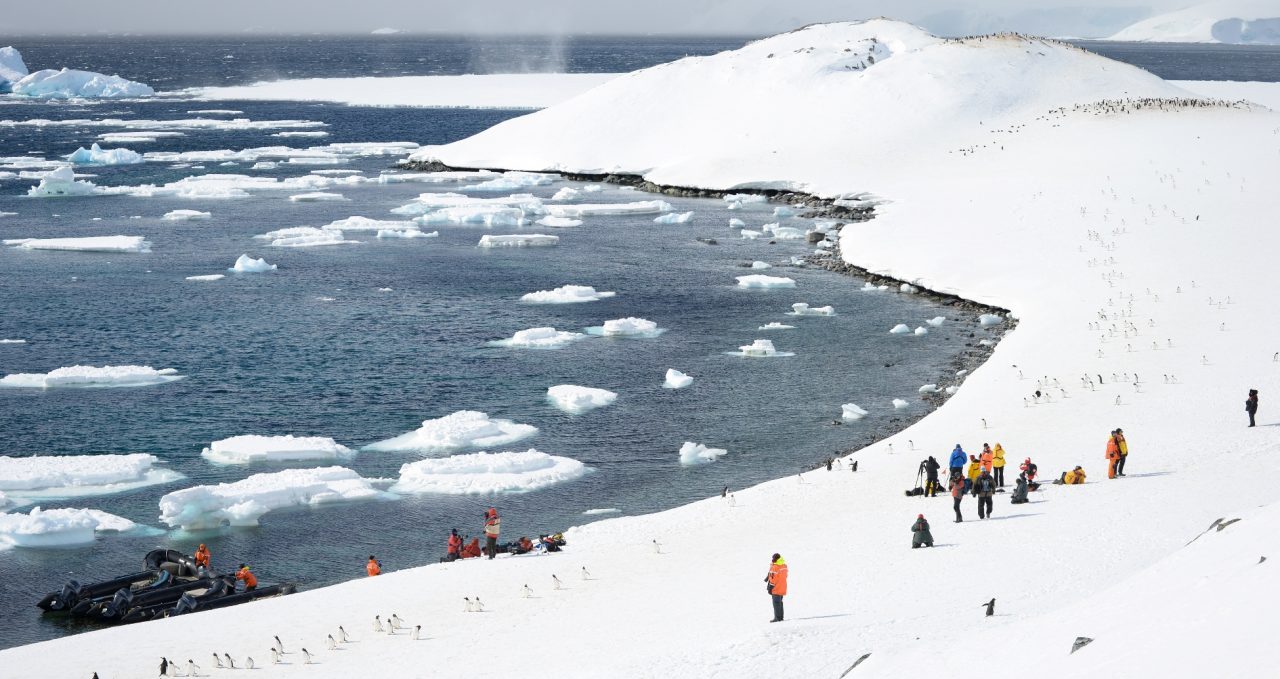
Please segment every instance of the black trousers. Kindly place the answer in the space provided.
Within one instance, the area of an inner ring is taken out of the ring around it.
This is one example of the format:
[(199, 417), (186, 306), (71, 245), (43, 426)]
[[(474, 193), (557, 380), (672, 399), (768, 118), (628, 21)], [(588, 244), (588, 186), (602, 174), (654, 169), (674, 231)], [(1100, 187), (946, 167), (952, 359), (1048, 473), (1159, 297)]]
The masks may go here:
[(990, 495), (985, 497), (978, 497), (978, 513), (980, 519), (988, 517), (992, 515), (993, 505), (993, 499)]
[(993, 471), (994, 471), (994, 478), (996, 483), (998, 487), (1004, 487), (1004, 467), (995, 467)]
[(953, 506), (955, 513), (956, 517), (956, 521), (962, 521), (961, 507), (961, 503), (962, 497), (954, 497), (953, 502)]
[(491, 559), (495, 558), (497, 545), (497, 537), (487, 536), (486, 539), (486, 544), (488, 552), (488, 558)]
[(774, 618), (775, 621), (782, 621), (784, 617), (783, 595), (771, 595)]
[(1116, 467), (1116, 473), (1119, 475), (1123, 475), (1124, 468), (1127, 455), (1121, 455), (1117, 462)]
[(1255, 419), (1255, 412), (1251, 411), (1247, 411), (1249, 418), (1249, 426), (1252, 427), (1256, 426)]

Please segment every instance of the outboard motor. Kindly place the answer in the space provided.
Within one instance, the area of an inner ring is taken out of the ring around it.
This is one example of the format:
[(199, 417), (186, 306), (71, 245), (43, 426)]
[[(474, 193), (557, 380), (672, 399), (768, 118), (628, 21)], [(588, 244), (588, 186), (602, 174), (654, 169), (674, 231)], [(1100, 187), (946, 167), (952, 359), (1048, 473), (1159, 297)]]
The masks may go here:
[(78, 593), (82, 586), (75, 580), (71, 580), (64, 585), (60, 593), (53, 603), (51, 610), (68, 610), (76, 603), (79, 598)]
[(123, 616), (132, 605), (133, 593), (130, 588), (123, 588), (117, 591), (112, 600), (103, 607), (99, 614), (104, 618), (118, 618)]
[(195, 597), (190, 594), (183, 594), (178, 601), (176, 605), (169, 614), (176, 615), (192, 612), (198, 607), (198, 603)]

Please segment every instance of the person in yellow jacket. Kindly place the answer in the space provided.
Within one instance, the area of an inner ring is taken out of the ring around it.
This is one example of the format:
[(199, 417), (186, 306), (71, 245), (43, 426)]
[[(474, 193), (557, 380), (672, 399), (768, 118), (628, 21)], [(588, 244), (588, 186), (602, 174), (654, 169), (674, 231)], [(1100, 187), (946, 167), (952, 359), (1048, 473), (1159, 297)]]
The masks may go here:
[(981, 474), (983, 467), (982, 463), (976, 456), (970, 455), (970, 463), (968, 467), (966, 475), (970, 482), (974, 481)]
[(1067, 485), (1079, 485), (1085, 483), (1086, 475), (1081, 466), (1076, 466), (1074, 469), (1065, 473), (1063, 479), (1063, 483)]
[(1000, 443), (997, 442), (992, 451), (992, 459), (993, 475), (996, 481), (998, 487), (1004, 487), (1004, 477), (1003, 470), (1005, 466), (1005, 452)]
[(1116, 428), (1115, 433), (1118, 445), (1120, 456), (1116, 464), (1116, 472), (1118, 476), (1125, 476), (1124, 471), (1125, 463), (1127, 459), (1128, 451), (1127, 441), (1121, 428)]

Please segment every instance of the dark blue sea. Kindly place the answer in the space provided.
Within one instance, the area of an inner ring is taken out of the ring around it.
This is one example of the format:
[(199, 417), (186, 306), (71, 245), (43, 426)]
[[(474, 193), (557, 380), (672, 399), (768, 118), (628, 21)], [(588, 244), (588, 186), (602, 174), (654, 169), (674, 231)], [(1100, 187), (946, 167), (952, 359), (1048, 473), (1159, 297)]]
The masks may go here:
[[(0, 238), (143, 234), (154, 244), (150, 255), (0, 250), (0, 338), (26, 338), (26, 345), (0, 345), (0, 375), (76, 365), (133, 364), (178, 369), (183, 381), (140, 388), (31, 390), (0, 389), (0, 455), (150, 452), (189, 478), (171, 485), (42, 505), (98, 508), (156, 528), (160, 495), (190, 485), (232, 481), (286, 465), (214, 467), (198, 455), (211, 441), (241, 434), (329, 436), (352, 448), (414, 430), (423, 421), (468, 408), (539, 427), (540, 434), (509, 449), (533, 448), (583, 461), (593, 470), (586, 477), (533, 492), (492, 497), (435, 495), (268, 513), (258, 527), (156, 537), (101, 536), (91, 548), (0, 550), (0, 646), (20, 645), (81, 629), (39, 614), (34, 601), (71, 577), (86, 581), (135, 570), (144, 552), (159, 545), (188, 551), (204, 540), (222, 568), (247, 561), (264, 581), (291, 581), (309, 589), (361, 576), (370, 552), (390, 570), (437, 562), (450, 527), (477, 533), (483, 507), (498, 505), (507, 537), (557, 531), (592, 520), (588, 508), (617, 508), (627, 515), (655, 511), (796, 472), (841, 449), (863, 445), (929, 412), (917, 387), (950, 380), (965, 351), (999, 331), (979, 328), (975, 316), (918, 295), (862, 292), (859, 280), (789, 262), (814, 250), (802, 241), (742, 240), (727, 221), (735, 216), (754, 228), (773, 220), (770, 204), (730, 212), (720, 199), (665, 199), (695, 216), (688, 224), (658, 225), (648, 216), (590, 217), (582, 228), (553, 230), (562, 240), (556, 248), (488, 251), (474, 247), (484, 233), (547, 232), (543, 227), (441, 226), (436, 239), (379, 241), (368, 234), (348, 234), (362, 244), (298, 249), (267, 247), (253, 235), (359, 215), (383, 219), (422, 192), (455, 189), (412, 183), (334, 188), (347, 202), (294, 204), (283, 191), (225, 200), (109, 196), (27, 199), (33, 179), (0, 179), (0, 213)], [(32, 68), (67, 66), (120, 74), (164, 90), (282, 78), (529, 71), (617, 72), (740, 46), (746, 39), (474, 39), (391, 36), (384, 38), (58, 38), (15, 42)], [(275, 130), (206, 130), (131, 146), (140, 151), (185, 151), (356, 142), (442, 143), (472, 135), (521, 111), (364, 108), (323, 104), (168, 101), (0, 104), (2, 120), (136, 118), (182, 120), (199, 108), (233, 109), (250, 120), (306, 120), (324, 123), (325, 139), (274, 138)], [(586, 340), (552, 352), (493, 348), (486, 343), (536, 325), (575, 331), (628, 315), (652, 319), (668, 331), (654, 340)], [(0, 155), (55, 159), (116, 129), (88, 125), (46, 126), (0, 126)], [(265, 172), (207, 162), (202, 168), (150, 161), (141, 165), (83, 169), (101, 186), (161, 183), (215, 171), (290, 178), (324, 166), (287, 165)], [(1233, 72), (1234, 51), (1193, 49), (1159, 54), (1165, 77), (1262, 79), (1255, 70)], [(546, 388), (564, 382), (618, 391), (617, 404), (580, 416), (565, 415), (544, 402)], [(522, 293), (580, 283), (619, 294), (587, 305), (531, 306), (517, 302)], [(795, 290), (742, 290), (733, 283), (753, 259), (775, 265), (765, 274), (794, 277)], [(208, 283), (188, 282), (186, 276), (223, 272), (242, 252), (268, 259), (280, 270)], [(393, 478), (413, 454), (361, 453), (349, 466), (367, 478)], [(716, 463), (683, 468), (676, 453), (685, 440), (730, 450)], [(759, 337), (769, 337), (792, 358), (745, 360), (724, 354)], [(889, 335), (897, 322), (914, 327), (939, 314), (952, 320), (923, 338)], [(394, 166), (395, 157), (366, 157), (338, 166), (373, 176)], [(834, 318), (796, 318), (784, 314), (794, 301), (836, 307)], [(696, 376), (693, 386), (677, 392), (660, 388), (667, 367)], [(847, 402), (862, 404), (871, 414), (858, 424), (832, 425)], [(159, 218), (173, 208), (208, 210), (210, 220), (177, 223)], [(612, 203), (651, 197), (609, 186), (591, 200)], [(774, 320), (796, 329), (762, 334), (756, 327)], [(1151, 57), (1155, 52), (1129, 46), (1113, 56)], [(570, 181), (530, 189), (546, 199)], [(894, 397), (912, 401), (906, 412), (891, 408)]]

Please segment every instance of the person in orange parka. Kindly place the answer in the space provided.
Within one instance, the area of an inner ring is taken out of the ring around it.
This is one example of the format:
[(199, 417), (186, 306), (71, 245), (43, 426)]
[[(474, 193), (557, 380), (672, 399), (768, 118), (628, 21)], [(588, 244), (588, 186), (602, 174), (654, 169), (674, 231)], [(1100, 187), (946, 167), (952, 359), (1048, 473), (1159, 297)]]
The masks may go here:
[(374, 555), (370, 555), (366, 567), (367, 574), (371, 577), (380, 575), (382, 571), (380, 563), (375, 557)]
[(774, 614), (773, 619), (769, 622), (779, 622), (784, 620), (783, 598), (787, 592), (788, 567), (780, 554), (776, 553), (772, 556), (769, 572), (765, 579), (767, 590), (771, 596)]
[(979, 460), (984, 471), (991, 473), (993, 468), (993, 452), (988, 444), (984, 443), (983, 446), (983, 450), (979, 457)]
[(236, 580), (245, 582), (245, 591), (252, 591), (256, 589), (257, 583), (257, 579), (251, 572), (249, 568), (246, 564), (242, 563), (236, 575)]
[(460, 558), (463, 545), (462, 537), (458, 533), (456, 528), (452, 529), (447, 542), (447, 551), (445, 561), (453, 561)]
[(1106, 450), (1106, 458), (1108, 461), (1108, 479), (1115, 479), (1117, 475), (1117, 471), (1116, 466), (1121, 456), (1120, 449), (1120, 445), (1115, 431), (1113, 429), (1107, 443)]
[(481, 550), (478, 538), (473, 538), (462, 550), (460, 556), (462, 558), (472, 558), (481, 556)]
[(194, 560), (197, 566), (209, 571), (211, 562), (211, 555), (209, 550), (205, 544), (201, 543), (196, 551), (194, 555)]

